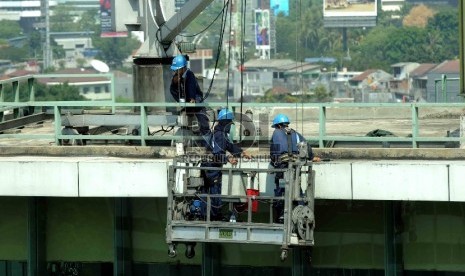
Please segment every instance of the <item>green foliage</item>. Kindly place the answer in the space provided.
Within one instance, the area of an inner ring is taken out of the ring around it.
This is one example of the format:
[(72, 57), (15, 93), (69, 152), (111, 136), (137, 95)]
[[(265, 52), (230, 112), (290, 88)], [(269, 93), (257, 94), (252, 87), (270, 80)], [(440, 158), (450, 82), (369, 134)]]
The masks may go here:
[(73, 5), (67, 4), (58, 4), (53, 10), (53, 15), (50, 16), (50, 30), (54, 32), (67, 32), (80, 31), (77, 24), (75, 24), (75, 16), (73, 16), (72, 12), (74, 9)]
[(109, 38), (93, 37), (93, 43), (95, 48), (101, 51), (97, 56), (97, 58), (102, 60), (107, 63), (110, 67), (115, 68), (121, 67), (125, 59), (129, 57), (134, 50), (140, 48), (140, 43), (137, 39), (128, 37), (117, 37)]
[(71, 86), (67, 83), (63, 83), (65, 84), (49, 86), (42, 87), (42, 89), (38, 89), (35, 97), (37, 101), (78, 101), (85, 100), (85, 97), (81, 96), (77, 87), (75, 86)]
[[(338, 59), (337, 65), (360, 71), (372, 68), (377, 68), (389, 71), (392, 64), (405, 61), (424, 62), (439, 62), (457, 57), (459, 52), (458, 31), (458, 13), (457, 8), (449, 5), (429, 6), (437, 12), (424, 29), (402, 26), (402, 18), (409, 13), (412, 6), (407, 3), (399, 12), (384, 12), (379, 9), (377, 26), (372, 28), (347, 28), (348, 39), (347, 44), (350, 51), (351, 61), (343, 60), (347, 54), (343, 49), (342, 33), (341, 28), (327, 28), (323, 26), (323, 9), (321, 0), (308, 0), (304, 1), (290, 1), (290, 13), (288, 17), (283, 14), (276, 15), (276, 50), (272, 52), (272, 58), (287, 58), (299, 61), (309, 57), (331, 56)], [(92, 41), (95, 48), (101, 51), (98, 57), (114, 69), (122, 66), (124, 60), (140, 47), (140, 42), (132, 38), (101, 38), (98, 14), (98, 9), (88, 10), (78, 20), (73, 14), (73, 5), (59, 4), (54, 9), (50, 19), (52, 31), (93, 31)], [(27, 49), (18, 49), (5, 46), (5, 42), (1, 43), (0, 59), (8, 59), (17, 62), (30, 58), (41, 58), (43, 51), (40, 31), (31, 31)], [(198, 34), (206, 28), (221, 11), (224, 3), (220, 1), (215, 1), (183, 31), (185, 40), (192, 41), (194, 35)], [(215, 57), (220, 36), (221, 15), (205, 33), (203, 38), (197, 48), (213, 48)], [(3, 20), (0, 25), (0, 40), (18, 36), (22, 32), (18, 22)], [(54, 58), (64, 58), (64, 51), (55, 44), (52, 47)], [(254, 57), (255, 47), (252, 45), (245, 48), (245, 61)], [(225, 54), (221, 52), (219, 66), (223, 69), (227, 62)], [(241, 41), (239, 31), (235, 40)], [(225, 40), (229, 39), (225, 33)]]
[(19, 21), (7, 20), (0, 20), (0, 39), (8, 39), (20, 36), (22, 35), (22, 30), (19, 24)]
[(359, 44), (351, 48), (352, 61), (350, 65), (353, 70), (362, 70), (378, 68), (389, 72), (391, 64), (402, 62), (438, 63), (448, 59), (455, 59), (458, 55), (458, 19), (457, 12), (452, 9), (447, 9), (437, 13), (432, 19), (430, 19), (426, 28), (395, 26), (378, 26), (372, 29), (366, 36), (361, 39)]
[(329, 92), (327, 90), (324, 86), (320, 85), (321, 86), (317, 86), (314, 90), (314, 97), (316, 100), (316, 102), (328, 102), (332, 101), (332, 97), (333, 95)]
[(293, 103), (326, 102), (332, 102), (332, 94), (323, 86), (317, 86), (313, 91), (304, 93), (303, 95), (279, 94), (274, 94), (272, 89), (266, 91), (263, 97), (257, 97), (254, 102), (269, 103)]
[(24, 62), (24, 59), (28, 56), (28, 52), (27, 48), (18, 48), (10, 46), (5, 46), (7, 47), (2, 47), (0, 51), (0, 59), (5, 59), (10, 60), (13, 62)]
[(77, 23), (78, 29), (81, 31), (87, 31), (91, 32), (92, 31), (96, 33), (99, 33), (100, 25), (98, 24), (97, 23), (99, 19), (99, 10), (97, 9), (91, 9), (83, 13)]
[(458, 22), (459, 22), (457, 10), (452, 9), (442, 10), (429, 20), (427, 27), (427, 31), (432, 33), (434, 32), (438, 38), (437, 41), (431, 41), (435, 43), (439, 43), (438, 48), (439, 52), (436, 52), (441, 59), (450, 59), (458, 56), (459, 52)]
[(288, 58), (300, 60), (306, 57), (332, 56), (339, 60), (338, 65), (348, 67), (352, 70), (364, 71), (368, 69), (377, 68), (389, 71), (392, 64), (400, 62), (440, 62), (447, 59), (455, 59), (458, 55), (458, 14), (457, 9), (451, 6), (443, 5), (436, 9), (437, 13), (430, 21), (425, 29), (402, 26), (402, 18), (410, 12), (412, 5), (407, 3), (399, 12), (387, 12), (379, 11), (377, 26), (372, 28), (347, 28), (348, 39), (347, 44), (350, 50), (351, 62), (343, 59), (348, 54), (343, 51), (342, 42), (342, 28), (324, 28), (321, 1), (290, 1), (290, 15), (285, 17), (282, 13), (276, 17), (276, 36), (277, 48), (274, 57), (279, 58)]
[(37, 30), (29, 33), (28, 42), (30, 56), (35, 58), (42, 54), (42, 40), (40, 32)]
[[(190, 23), (180, 35), (183, 39), (183, 41), (192, 42), (196, 40), (196, 49), (209, 48), (213, 49), (213, 53), (214, 59), (216, 59), (220, 38), (219, 31), (221, 30), (222, 16), (221, 12), (224, 4), (223, 2), (212, 2), (205, 10)], [(226, 54), (221, 50), (218, 64), (218, 68), (225, 68), (226, 62)], [(215, 67), (215, 61), (213, 60), (210, 64), (206, 64), (207, 67)], [(223, 35), (226, 40), (229, 40), (227, 32)], [(225, 23), (229, 26), (229, 22)], [(212, 21), (217, 18), (215, 22)]]
[(52, 39), (50, 44), (54, 58), (56, 58), (61, 59), (65, 57), (65, 52), (62, 46), (57, 44), (57, 43), (53, 40)]
[[(36, 82), (34, 85), (35, 93), (35, 101), (76, 101), (87, 100), (82, 96), (80, 95), (77, 87), (68, 85), (67, 83), (60, 85), (47, 86), (44, 84)], [(29, 101), (30, 94), (28, 86), (25, 82), (19, 84), (19, 100), (22, 102)], [(4, 99), (6, 102), (10, 102), (14, 101), (15, 96), (11, 85), (6, 85), (4, 92)]]
[(133, 101), (134, 100), (123, 97), (119, 96), (115, 98), (115, 102), (122, 103), (132, 103)]

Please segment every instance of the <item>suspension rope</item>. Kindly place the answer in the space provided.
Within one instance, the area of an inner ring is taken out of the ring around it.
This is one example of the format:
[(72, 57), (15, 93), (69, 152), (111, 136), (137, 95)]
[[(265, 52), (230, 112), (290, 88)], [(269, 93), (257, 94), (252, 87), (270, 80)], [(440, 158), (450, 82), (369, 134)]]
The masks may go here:
[(216, 21), (220, 16), (221, 15), (223, 15), (225, 10), (228, 6), (228, 5), (226, 2), (222, 9), (215, 18), (209, 25), (199, 32), (195, 34), (191, 35), (187, 35), (179, 34), (179, 36), (191, 38), (192, 37), (196, 37), (196, 36), (201, 34), (208, 30)]
[(243, 103), (244, 97), (243, 99), (244, 91), (244, 66), (245, 56), (244, 58), (245, 50), (245, 45), (244, 40), (245, 42), (245, 38), (246, 12), (246, 7), (247, 1), (245, 0), (243, 2), (242, 0), (241, 13), (241, 18), (242, 16), (241, 25), (241, 67), (240, 65), (241, 73), (240, 77), (241, 81), (241, 85), (240, 106), (240, 130), (239, 141), (242, 141), (242, 125), (243, 117), (242, 119), (243, 107)]
[[(226, 22), (227, 22), (226, 18), (228, 13), (228, 9), (222, 9), (223, 13), (221, 24), (220, 35), (217, 50), (215, 65), (212, 78), (209, 85), (207, 92), (204, 94), (203, 101), (208, 97), (211, 91), (215, 77), (221, 52), (222, 50), (222, 46), (225, 28), (226, 28)], [(229, 1), (230, 0), (227, 0), (225, 4), (224, 3), (224, 7), (228, 7)]]
[(228, 64), (227, 73), (226, 93), (226, 104), (228, 109), (229, 107), (229, 93), (228, 95), (229, 89), (230, 78), (231, 68), (231, 51), (232, 31), (232, 1), (229, 7), (230, 11), (229, 16), (229, 32), (228, 55), (228, 59), (227, 66)]
[[(300, 75), (299, 73), (300, 78), (301, 96), (301, 125), (302, 135), (305, 135), (303, 134), (304, 126), (304, 102), (306, 93), (304, 92), (303, 71), (303, 60), (301, 56), (300, 58)], [(302, 15), (302, 0), (299, 0), (299, 4), (300, 22), (301, 20), (300, 28), (305, 23), (303, 19), (304, 19)]]

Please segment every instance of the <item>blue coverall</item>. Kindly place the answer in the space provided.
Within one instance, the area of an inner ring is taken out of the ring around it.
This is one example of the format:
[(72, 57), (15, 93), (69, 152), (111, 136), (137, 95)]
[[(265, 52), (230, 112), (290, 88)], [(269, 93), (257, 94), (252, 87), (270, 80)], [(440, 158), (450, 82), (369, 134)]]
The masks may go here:
[[(171, 83), (170, 88), (170, 92), (174, 99), (178, 102), (181, 97), (188, 103), (193, 99), (197, 103), (203, 103), (203, 93), (201, 90), (194, 74), (189, 68), (183, 74), (179, 83), (174, 83), (174, 76)], [(195, 114), (199, 124), (201, 136), (206, 136), (210, 134), (210, 129), (209, 120), (207, 116), (205, 107), (187, 107), (185, 111), (189, 114)]]
[[(300, 142), (307, 142), (302, 135), (294, 130), (289, 128), (276, 128), (273, 133), (270, 144), (270, 149), (271, 165), (275, 168), (288, 168), (288, 162), (284, 162), (280, 159), (283, 155), (288, 153), (290, 148), (292, 154), (298, 154), (299, 152), (297, 145)], [(274, 192), (276, 197), (283, 196), (285, 191), (284, 188), (279, 186), (279, 180), (284, 177), (284, 172), (277, 172), (275, 175), (275, 188)], [(274, 204), (275, 214), (275, 221), (282, 216), (284, 211), (284, 201), (279, 201)], [(312, 159), (313, 158), (313, 154), (311, 150), (309, 150), (310, 154), (309, 158)], [(289, 146), (289, 139), (288, 135), (290, 135), (290, 144)]]
[[(212, 158), (206, 162), (202, 163), (202, 167), (216, 167), (220, 168), (228, 162), (227, 151), (236, 158), (240, 157), (243, 151), (240, 147), (232, 143), (229, 137), (230, 128), (232, 124), (232, 120), (220, 120), (214, 128), (212, 140)], [(205, 170), (205, 190), (204, 192), (217, 195), (221, 194), (222, 182), (222, 172), (218, 170)], [(211, 200), (212, 204), (211, 213), (212, 220), (221, 219), (221, 207), (222, 201), (220, 197), (216, 197)], [(206, 213), (206, 209), (204, 209), (204, 214)]]

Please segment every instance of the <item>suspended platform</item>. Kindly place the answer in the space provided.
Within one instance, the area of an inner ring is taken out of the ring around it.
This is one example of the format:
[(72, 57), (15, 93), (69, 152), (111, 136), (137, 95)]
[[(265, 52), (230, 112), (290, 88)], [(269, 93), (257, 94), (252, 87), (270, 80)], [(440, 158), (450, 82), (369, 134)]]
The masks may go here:
[[(314, 205), (314, 174), (312, 170), (311, 162), (299, 157), (292, 158), (287, 168), (279, 169), (274, 168), (270, 165), (266, 167), (261, 162), (241, 160), (236, 166), (228, 165), (221, 167), (204, 167), (201, 160), (193, 160), (198, 157), (188, 155), (175, 158), (169, 170), (166, 239), (169, 248), (168, 253), (170, 257), (177, 257), (177, 246), (182, 243), (186, 245), (186, 257), (191, 258), (196, 254), (194, 248), (196, 243), (232, 243), (281, 245), (281, 260), (286, 260), (289, 250), (293, 247), (310, 247), (314, 245), (313, 231), (315, 226)], [(210, 194), (206, 192), (204, 177), (206, 171), (218, 170), (222, 172), (222, 181), (221, 194)], [(275, 196), (275, 173), (283, 173), (284, 177), (280, 181), (280, 187), (284, 187), (286, 192), (281, 196)], [(220, 206), (223, 216), (220, 218), (211, 216), (211, 209)], [(276, 204), (283, 204), (284, 215), (280, 217), (275, 210)], [(221, 198), (221, 206), (212, 205), (216, 198)]]

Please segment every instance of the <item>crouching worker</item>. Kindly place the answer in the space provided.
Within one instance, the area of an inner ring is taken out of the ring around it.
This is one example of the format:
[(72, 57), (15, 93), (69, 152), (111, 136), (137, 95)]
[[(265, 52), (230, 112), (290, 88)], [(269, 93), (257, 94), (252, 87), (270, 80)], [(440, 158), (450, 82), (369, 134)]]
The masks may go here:
[[(198, 83), (194, 74), (187, 66), (187, 59), (182, 55), (178, 55), (173, 58), (171, 68), (173, 75), (170, 87), (170, 93), (177, 102), (198, 103), (203, 103), (204, 99), (203, 93)], [(187, 107), (185, 109), (187, 114), (196, 116), (198, 122), (200, 133), (205, 140), (199, 144), (205, 146), (208, 150), (210, 143), (211, 132), (210, 129), (210, 122), (206, 112), (206, 107)]]
[[(293, 129), (289, 127), (290, 122), (288, 117), (283, 114), (277, 114), (274, 119), (271, 127), (275, 129), (272, 135), (270, 146), (271, 165), (275, 168), (280, 169), (286, 169), (289, 165), (289, 158), (290, 156), (299, 154), (298, 144), (306, 141), (302, 135)], [(278, 223), (283, 223), (284, 219), (284, 201), (280, 200), (274, 204), (274, 220)], [(280, 187), (279, 182), (284, 176), (284, 172), (277, 172), (275, 175), (275, 188), (274, 193), (276, 197), (284, 196), (284, 187)], [(319, 161), (319, 158), (314, 156), (311, 148), (308, 144), (308, 154), (307, 159), (314, 161)]]
[[(202, 167), (214, 167), (221, 168), (228, 162), (234, 165), (238, 164), (238, 158), (242, 157), (249, 158), (251, 157), (237, 145), (232, 142), (230, 138), (230, 131), (233, 124), (234, 116), (230, 110), (225, 108), (220, 110), (218, 117), (218, 121), (213, 130), (212, 145), (212, 157), (206, 162), (202, 163)], [(222, 172), (219, 170), (204, 170), (204, 182), (205, 192), (212, 195), (220, 195), (222, 187)], [(220, 197), (211, 197), (211, 220), (223, 220), (223, 215), (221, 212), (222, 201)], [(206, 205), (204, 211), (206, 215)]]

